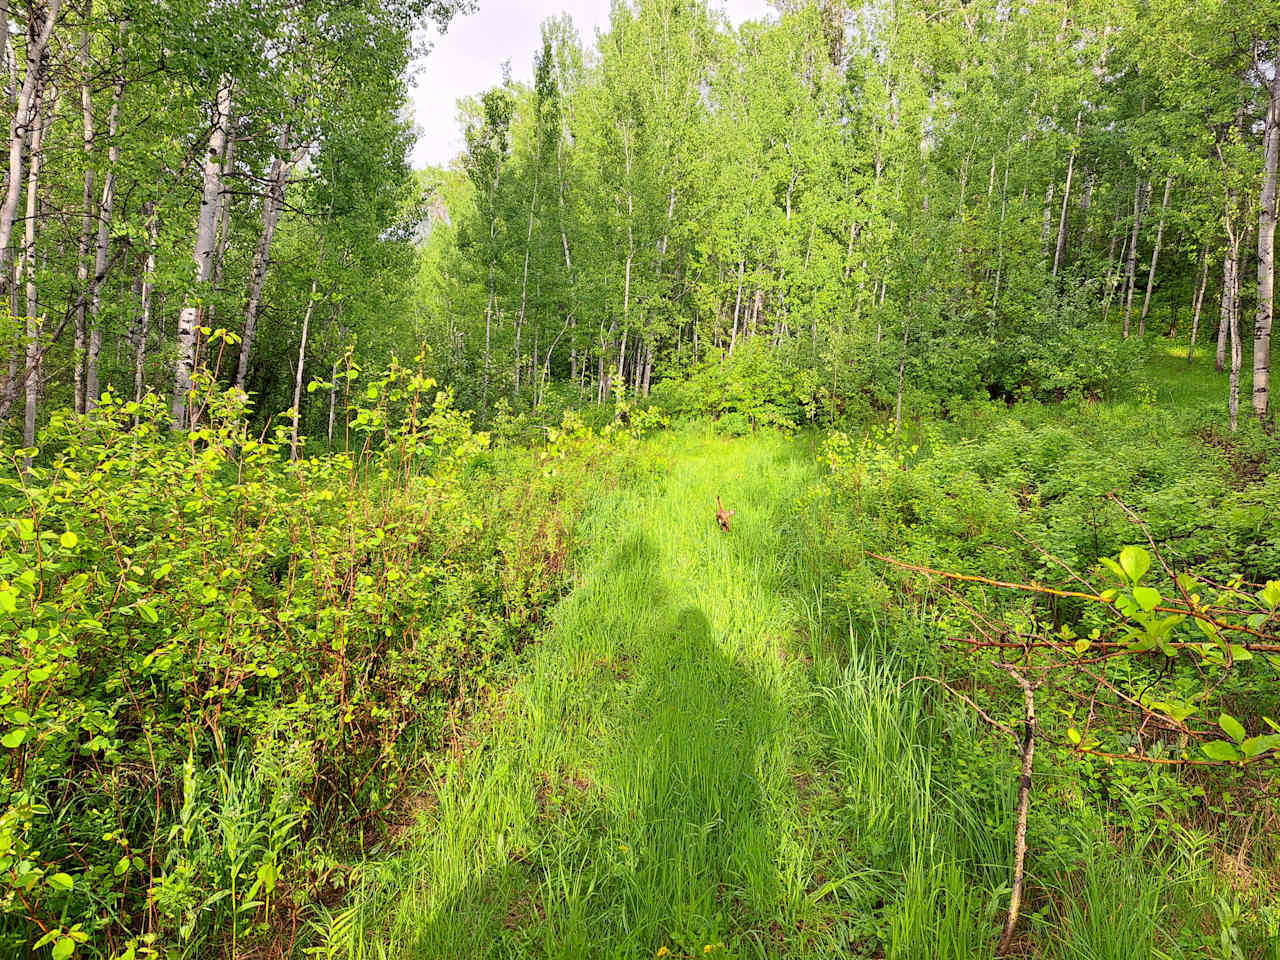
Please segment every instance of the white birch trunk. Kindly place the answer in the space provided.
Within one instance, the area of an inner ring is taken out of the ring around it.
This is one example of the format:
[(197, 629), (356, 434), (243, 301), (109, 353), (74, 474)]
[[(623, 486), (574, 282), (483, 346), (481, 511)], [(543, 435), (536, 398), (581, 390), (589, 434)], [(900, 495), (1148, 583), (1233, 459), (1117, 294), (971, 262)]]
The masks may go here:
[[(81, 72), (81, 101), (83, 128), (83, 149), (84, 165), (81, 227), (77, 255), (77, 287), (81, 292), (88, 288), (90, 266), (89, 255), (94, 226), (94, 201), (95, 173), (92, 154), (95, 131), (89, 80), (91, 68), (89, 50), (92, 0), (86, 0), (85, 16), (79, 52), (79, 61)], [(87, 348), (86, 300), (82, 298), (74, 317), (73, 376), (74, 409), (77, 414), (85, 413), (85, 359)]]
[(154, 277), (156, 266), (156, 248), (158, 241), (158, 225), (153, 217), (150, 226), (150, 237), (142, 282), (139, 327), (136, 348), (134, 374), (134, 401), (141, 401), (144, 389), (144, 370), (146, 346), (151, 324), (151, 318), (154, 293)]
[[(33, 447), (35, 443), (39, 388), (42, 372), (41, 334), (43, 325), (40, 317), (36, 271), (35, 245), (37, 229), (39, 180), (43, 163), (43, 139), (52, 120), (54, 104), (47, 104), (49, 117), (45, 118), (39, 102), (33, 115), (35, 124), (30, 145), (30, 163), (26, 188), (25, 230), (22, 258), (26, 300), (26, 362), (24, 428), (23, 439), (25, 447)], [(24, 470), (29, 469), (31, 460), (24, 457)]]
[(1135, 284), (1137, 250), (1143, 213), (1145, 189), (1143, 179), (1139, 173), (1135, 185), (1134, 215), (1127, 257), (1126, 278), (1126, 301), (1123, 322), (1123, 337), (1128, 338), (1130, 331), (1130, 320)]
[(91, 289), (89, 304), (89, 339), (86, 363), (84, 409), (88, 413), (97, 405), (99, 397), (99, 358), (102, 341), (102, 330), (100, 320), (102, 301), (102, 285), (106, 274), (110, 244), (110, 234), (115, 198), (115, 169), (120, 160), (119, 131), (119, 115), (123, 90), (123, 81), (118, 81), (115, 87), (108, 123), (108, 133), (110, 140), (107, 171), (99, 205), (93, 275), (90, 279)]
[(1263, 138), (1264, 142), (1263, 184), (1261, 192), (1258, 233), (1258, 279), (1254, 337), (1252, 406), (1255, 414), (1264, 421), (1269, 415), (1269, 393), (1271, 336), (1274, 314), (1275, 240), (1277, 217), (1277, 177), (1280, 164), (1280, 53), (1277, 53), (1273, 67), (1273, 76)]
[(1209, 265), (1208, 251), (1206, 247), (1201, 254), (1201, 271), (1193, 306), (1192, 326), (1187, 357), (1187, 362), (1192, 363), (1198, 332), (1199, 320), (1206, 290)]
[(270, 266), (270, 253), (273, 239), (283, 211), (288, 179), (304, 153), (291, 144), (290, 128), (286, 124), (277, 141), (277, 154), (273, 159), (268, 177), (267, 189), (262, 206), (262, 229), (253, 256), (243, 332), (233, 384), (242, 391), (245, 387), (265, 280)]
[(179, 311), (172, 414), (174, 429), (184, 429), (188, 424), (187, 403), (195, 357), (197, 331), (201, 309), (197, 301), (207, 290), (212, 273), (217, 236), (219, 206), (222, 190), (222, 157), (227, 145), (232, 99), (229, 79), (224, 79), (216, 98), (214, 123), (205, 155), (202, 161), (203, 184), (194, 251), (195, 271), (195, 287)]
[(1167, 175), (1165, 183), (1161, 209), (1148, 277), (1144, 300), (1139, 320), (1138, 337), (1144, 337), (1146, 322), (1149, 312), (1158, 259), (1161, 251), (1162, 242), (1171, 190), (1173, 180), (1172, 175)]
[(44, 57), (62, 7), (62, 0), (48, 0), (43, 20), (31, 23), (31, 33), (26, 52), (26, 70), (9, 125), (9, 160), (7, 188), (3, 202), (0, 206), (0, 278), (4, 275), (8, 263), (9, 247), (16, 220), (23, 180), (23, 168), (28, 142), (33, 136), (45, 78)]
[(305, 361), (305, 356), (310, 322), (316, 298), (319, 274), (314, 275), (302, 324), (298, 357), (296, 369), (292, 408), (294, 417), (291, 435), (290, 459), (296, 462), (299, 438), (299, 424), (301, 416), (300, 408)]

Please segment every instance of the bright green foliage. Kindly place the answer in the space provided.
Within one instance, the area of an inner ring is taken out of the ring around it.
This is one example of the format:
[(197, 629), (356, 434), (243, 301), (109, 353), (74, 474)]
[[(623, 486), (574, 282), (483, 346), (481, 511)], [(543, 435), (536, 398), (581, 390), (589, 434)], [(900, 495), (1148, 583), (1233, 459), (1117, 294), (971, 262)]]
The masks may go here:
[(89, 419), (57, 415), (43, 434), (41, 467), (4, 478), (0, 578), (4, 786), (0, 788), (0, 857), (4, 858), (0, 939), (12, 951), (36, 938), (37, 924), (77, 923), (53, 947), (89, 940), (100, 956), (109, 936), (148, 934), (151, 945), (194, 956), (272, 936), (282, 918), (342, 884), (331, 857), (357, 849), (420, 780), (430, 750), (457, 740), (460, 722), (487, 694), (495, 669), (532, 638), (564, 580), (575, 499), (607, 464), (609, 444), (588, 431), (576, 445), (551, 447), (573, 466), (547, 471), (526, 453), (492, 449), (442, 390), (409, 368), (369, 381), (344, 378), (343, 392), (362, 398), (342, 420), (349, 453), (287, 461), (288, 425), (264, 436), (249, 430), (242, 393), (206, 390), (197, 427), (178, 439), (170, 433), (165, 404), (153, 395), (136, 404), (108, 396)]

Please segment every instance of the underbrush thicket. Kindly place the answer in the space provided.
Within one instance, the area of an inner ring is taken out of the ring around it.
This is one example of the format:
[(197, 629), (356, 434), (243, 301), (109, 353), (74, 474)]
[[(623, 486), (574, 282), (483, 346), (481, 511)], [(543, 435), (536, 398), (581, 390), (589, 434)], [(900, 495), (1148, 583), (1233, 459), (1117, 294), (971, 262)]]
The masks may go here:
[(815, 354), (816, 346), (789, 341), (769, 345), (761, 337), (743, 341), (732, 352), (693, 366), (683, 375), (662, 379), (652, 391), (652, 406), (670, 416), (713, 420), (721, 434), (738, 437), (763, 426), (791, 430), (810, 424), (828, 425), (869, 419), (876, 411), (892, 411), (896, 405), (900, 362), (905, 408), (918, 413), (938, 413), (982, 399), (1059, 401), (1108, 398), (1128, 381), (1154, 348), (1137, 340), (1117, 340), (1113, 331), (1086, 319), (1085, 305), (1047, 294), (1030, 305), (1013, 335), (986, 328), (972, 316), (954, 328), (920, 331), (906, 347), (883, 336), (868, 342), (854, 340), (834, 348), (841, 356)]
[[(567, 561), (581, 504), (620, 467), (617, 430), (605, 437), (571, 422), (534, 450), (492, 444), (436, 385), (412, 370), (397, 367), (361, 389), (345, 423), (347, 451), (289, 461), (289, 424), (259, 437), (250, 433), (242, 394), (208, 390), (194, 430), (175, 436), (159, 398), (126, 404), (108, 395), (90, 417), (57, 416), (41, 437), (42, 451), (18, 451), (0, 485), (0, 667), (4, 775), (0, 799), (0, 954), (70, 956), (212, 956), (264, 949), (289, 953), (307, 904), (340, 896), (362, 851), (402, 819), (405, 793), (427, 780), (442, 746), (457, 745), (468, 715), (488, 701), (497, 670), (536, 634), (551, 603), (569, 584)], [(36, 459), (24, 475), (22, 456)]]
[[(1276, 441), (1255, 426), (1225, 436), (1218, 404), (1191, 389), (1195, 374), (1159, 361), (1135, 371), (1129, 402), (1097, 403), (1081, 398), (1063, 405), (951, 402), (949, 418), (909, 421), (897, 440), (890, 424), (853, 425), (824, 437), (827, 473), (814, 552), (826, 551), (835, 582), (814, 575), (814, 594), (826, 616), (827, 657), (847, 663), (824, 679), (836, 779), (845, 785), (844, 828), (855, 838), (841, 872), (878, 882), (848, 881), (843, 888), (868, 928), (866, 955), (918, 956), (921, 943), (936, 943), (929, 956), (989, 956), (1009, 894), (1020, 742), (1024, 744), (1024, 697), (1014, 675), (1038, 680), (1024, 920), (1013, 948), (1055, 957), (1280, 957), (1280, 849), (1275, 840), (1280, 800), (1275, 784), (1277, 657), (1272, 639), (1277, 632), (1280, 556)], [(873, 554), (936, 570), (1026, 585), (1023, 591), (976, 584), (881, 562)], [(1183, 609), (1230, 621), (1232, 629), (1217, 631)], [(914, 939), (898, 941), (904, 918), (921, 925)], [(1078, 593), (1064, 598), (1035, 592), (1042, 583)]]

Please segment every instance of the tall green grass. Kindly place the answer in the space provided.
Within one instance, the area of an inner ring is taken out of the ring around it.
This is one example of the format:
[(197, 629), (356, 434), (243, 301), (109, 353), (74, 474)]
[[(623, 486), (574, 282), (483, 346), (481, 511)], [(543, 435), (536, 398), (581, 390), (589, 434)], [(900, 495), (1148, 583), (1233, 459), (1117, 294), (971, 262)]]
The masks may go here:
[[(823, 547), (825, 503), (815, 493), (816, 466), (808, 442), (764, 434), (728, 441), (691, 427), (644, 442), (635, 455), (654, 465), (649, 479), (601, 497), (584, 520), (577, 589), (555, 610), (551, 629), (513, 673), (508, 691), (476, 735), (479, 743), (450, 762), (416, 825), (393, 857), (367, 866), (349, 901), (318, 925), (322, 953), (342, 958), (551, 957), (805, 957), (990, 958), (1008, 898), (1015, 772), (1013, 752), (916, 674), (929, 671), (928, 654), (839, 607), (838, 570)], [(1230, 930), (1203, 892), (1213, 885), (1200, 856), (1176, 839), (1158, 848), (1137, 836), (1115, 842), (1091, 819), (1062, 828), (1080, 848), (1080, 869), (1050, 875), (1033, 856), (1023, 944), (1031, 955), (1055, 957), (1191, 956)], [(721, 534), (712, 520), (716, 495), (737, 512), (730, 534)], [(1067, 781), (1037, 780), (1037, 805), (1072, 787)]]

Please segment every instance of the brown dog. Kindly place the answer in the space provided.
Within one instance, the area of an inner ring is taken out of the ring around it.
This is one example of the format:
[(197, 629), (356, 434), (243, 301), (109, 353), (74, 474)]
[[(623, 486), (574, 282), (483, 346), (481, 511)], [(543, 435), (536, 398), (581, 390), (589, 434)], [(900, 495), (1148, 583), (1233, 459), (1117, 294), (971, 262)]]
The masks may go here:
[(721, 503), (719, 495), (717, 497), (717, 503), (716, 520), (723, 532), (729, 532), (730, 528), (730, 519), (735, 515), (735, 511), (726, 511)]

